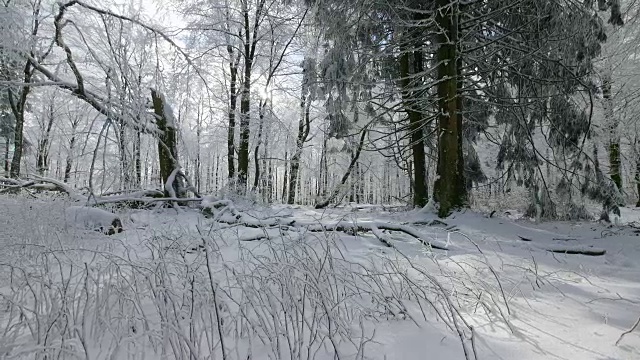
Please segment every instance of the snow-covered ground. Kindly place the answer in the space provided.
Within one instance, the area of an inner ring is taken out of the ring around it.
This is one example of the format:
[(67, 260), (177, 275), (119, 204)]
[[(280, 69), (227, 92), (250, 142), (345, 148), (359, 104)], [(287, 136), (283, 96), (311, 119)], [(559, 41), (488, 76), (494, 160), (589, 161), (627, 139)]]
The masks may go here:
[[(205, 217), (199, 210), (128, 210), (120, 215), (126, 231), (110, 236), (68, 225), (63, 211), (74, 203), (4, 197), (0, 199), (0, 359), (62, 358), (105, 359), (465, 359), (640, 359), (640, 328), (623, 336), (636, 322), (640, 314), (640, 231), (627, 224), (640, 224), (640, 211), (623, 209), (620, 226), (609, 227), (596, 223), (534, 223), (499, 214), (492, 217), (472, 212), (458, 214), (442, 223), (427, 211), (399, 211), (373, 206), (326, 210), (234, 204), (252, 227), (246, 227), (214, 212), (213, 217)], [(594, 253), (602, 256), (568, 255), (565, 251)], [(430, 242), (448, 250), (431, 249), (423, 243)], [(384, 230), (390, 227), (407, 230), (419, 238), (404, 232)], [(345, 224), (362, 225), (345, 229)]]

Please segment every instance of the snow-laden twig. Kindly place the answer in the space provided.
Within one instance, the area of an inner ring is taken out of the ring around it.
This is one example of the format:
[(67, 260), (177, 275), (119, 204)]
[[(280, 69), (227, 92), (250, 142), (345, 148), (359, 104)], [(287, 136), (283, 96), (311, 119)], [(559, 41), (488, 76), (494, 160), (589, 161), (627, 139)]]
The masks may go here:
[(79, 194), (72, 188), (67, 184), (61, 181), (54, 179), (44, 177), (33, 174), (30, 174), (28, 177), (36, 180), (40, 182), (49, 183), (54, 185), (58, 188), (67, 193), (72, 200), (81, 202), (86, 200), (85, 196)]

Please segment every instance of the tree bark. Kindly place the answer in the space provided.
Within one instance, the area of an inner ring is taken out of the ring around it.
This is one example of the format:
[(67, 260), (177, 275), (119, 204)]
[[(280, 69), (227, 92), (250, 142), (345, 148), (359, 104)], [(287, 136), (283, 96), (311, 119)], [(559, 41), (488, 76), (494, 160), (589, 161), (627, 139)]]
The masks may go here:
[[(21, 166), (21, 161), (24, 149), (24, 137), (23, 133), (24, 123), (24, 118), (27, 100), (31, 87), (27, 85), (20, 88), (17, 98), (15, 98), (12, 89), (7, 90), (10, 106), (16, 122), (14, 130), (14, 151), (10, 171), (10, 177), (17, 178), (20, 176)], [(31, 37), (33, 41), (37, 41), (37, 35), (39, 30), (40, 18), (40, 11), (41, 1), (34, 2), (32, 17), (33, 15), (33, 26), (31, 30)], [(33, 76), (35, 70), (30, 60), (27, 60), (23, 68), (22, 75), (22, 80), (24, 84), (29, 84)], [(34, 57), (33, 51), (29, 54)]]
[(636, 207), (640, 207), (640, 153), (636, 151), (636, 164), (635, 175), (634, 180), (636, 184), (636, 188), (638, 193), (638, 200), (636, 204)]
[[(261, 185), (263, 190), (264, 197), (263, 197), (266, 203), (271, 203), (272, 199), (273, 183), (272, 175), (273, 176), (272, 160), (269, 157), (269, 123), (266, 123), (264, 131), (266, 135), (264, 139), (263, 153), (262, 160), (262, 172), (267, 171), (266, 176), (263, 174), (261, 175), (262, 181)], [(269, 106), (272, 108), (273, 103)], [(269, 100), (272, 102), (272, 99)]]
[(195, 186), (199, 194), (201, 191), (201, 150), (200, 150), (202, 130), (202, 119), (203, 115), (201, 107), (201, 98), (197, 107), (197, 113), (196, 136), (197, 140), (196, 149), (195, 170), (194, 168), (195, 176), (194, 174), (195, 180)]
[(126, 126), (125, 122), (121, 120), (118, 125), (118, 130), (119, 148), (121, 164), (122, 178), (122, 184), (124, 189), (128, 189), (132, 187), (131, 180), (129, 156), (128, 152), (127, 141), (127, 134), (125, 126)]
[(249, 158), (250, 122), (251, 98), (251, 86), (253, 65), (255, 57), (256, 46), (259, 38), (258, 33), (260, 21), (265, 0), (260, 0), (256, 9), (254, 23), (252, 29), (249, 20), (249, 10), (246, 3), (243, 3), (244, 27), (244, 68), (243, 89), (241, 98), (240, 121), (240, 141), (238, 149), (238, 191), (245, 194), (248, 180)]
[[(424, 117), (424, 112), (420, 110), (419, 101), (424, 86), (421, 75), (424, 71), (423, 64), (424, 59), (422, 47), (423, 43), (421, 33), (417, 31), (411, 31), (406, 34), (408, 38), (403, 44), (402, 53), (399, 59), (399, 66), (401, 81), (401, 93), (403, 101), (403, 107), (408, 116), (412, 155), (414, 165), (413, 170), (413, 202), (414, 206), (424, 207), (428, 201), (428, 191), (426, 175), (426, 166), (423, 136), (424, 136), (423, 129), (426, 124)], [(417, 21), (421, 20), (421, 14), (417, 14), (415, 18)]]
[(135, 167), (136, 177), (136, 184), (138, 187), (142, 187), (142, 177), (141, 154), (141, 132), (138, 130), (136, 130), (136, 138), (134, 144)]
[[(161, 132), (158, 143), (158, 150), (160, 170), (160, 174), (162, 181), (164, 187), (171, 174), (178, 166), (177, 139), (175, 125), (172, 115), (166, 113), (167, 107), (163, 95), (152, 89), (151, 93), (154, 111), (156, 118), (156, 125)], [(183, 187), (177, 176), (172, 185), (177, 196), (181, 196)], [(169, 196), (168, 192), (165, 188), (165, 195)]]
[(49, 169), (49, 148), (51, 132), (54, 120), (54, 105), (53, 103), (54, 99), (52, 99), (52, 103), (49, 105), (48, 118), (43, 132), (42, 137), (38, 144), (37, 157), (37, 161), (36, 166), (37, 170), (41, 176), (45, 176), (45, 174)]
[(295, 204), (296, 188), (298, 181), (298, 176), (300, 164), (300, 160), (302, 155), (304, 144), (307, 140), (310, 130), (310, 108), (309, 103), (307, 100), (307, 95), (303, 94), (301, 104), (302, 113), (298, 125), (298, 135), (296, 141), (296, 148), (294, 153), (291, 158), (290, 163), (289, 186), (287, 201), (288, 204)]
[(438, 123), (438, 153), (437, 178), (434, 187), (434, 199), (439, 205), (439, 217), (446, 217), (454, 210), (465, 206), (467, 199), (463, 168), (462, 143), (462, 122), (459, 95), (458, 68), (459, 64), (457, 52), (458, 34), (458, 12), (457, 5), (447, 0), (439, 0), (435, 3), (438, 10), (435, 18), (437, 26), (441, 31), (437, 36), (438, 83), (437, 87), (439, 112)]
[(618, 133), (618, 121), (615, 115), (612, 94), (612, 84), (611, 73), (609, 70), (603, 77), (603, 85), (602, 83), (604, 112), (605, 119), (609, 133), (608, 145), (609, 165), (609, 174), (612, 180), (617, 186), (618, 190), (622, 191), (622, 184), (620, 152), (620, 141)]
[[(23, 132), (24, 126), (24, 118), (26, 107), (27, 98), (30, 91), (30, 87), (24, 86), (19, 93), (19, 98), (15, 100), (13, 92), (9, 89), (9, 99), (13, 115), (15, 119), (14, 136), (14, 150), (10, 170), (10, 178), (19, 178), (21, 170), (21, 162), (24, 150), (24, 136)], [(30, 82), (32, 72), (30, 64), (29, 62), (24, 69), (24, 82), (26, 83)]]
[(67, 156), (63, 182), (66, 183), (69, 181), (72, 168), (73, 164), (73, 152), (75, 145), (76, 140), (75, 133), (76, 132), (74, 132), (69, 142), (69, 148)]
[(10, 139), (9, 134), (5, 137), (4, 158), (4, 168), (5, 176), (9, 176), (10, 167), (9, 150)]
[(259, 152), (262, 142), (264, 126), (264, 121), (267, 102), (268, 100), (264, 99), (259, 102), (259, 126), (256, 145), (254, 151), (255, 173), (253, 187), (257, 190), (261, 184), (260, 185), (261, 176), (261, 172), (259, 156)]
[[(227, 157), (228, 167), (228, 177), (231, 182), (236, 177), (235, 171), (235, 133), (236, 123), (235, 119), (237, 103), (237, 79), (238, 63), (234, 61), (233, 56), (230, 62), (230, 90), (229, 94), (230, 98), (228, 117), (227, 149), (228, 153)], [(229, 45), (229, 51), (231, 57), (233, 54), (233, 51)]]
[(327, 164), (327, 152), (326, 148), (327, 144), (326, 132), (323, 136), (322, 149), (321, 148), (320, 166), (318, 180), (318, 185), (316, 195), (318, 197), (324, 197), (326, 194), (326, 185), (328, 176), (327, 171), (328, 173)]
[[(281, 199), (283, 203), (287, 200), (288, 200), (287, 193), (288, 183), (289, 185), (288, 178), (288, 167), (289, 169), (288, 152), (286, 148), (285, 147), (284, 162), (284, 173), (283, 177), (282, 190)], [(288, 146), (288, 140), (285, 145), (286, 146)]]

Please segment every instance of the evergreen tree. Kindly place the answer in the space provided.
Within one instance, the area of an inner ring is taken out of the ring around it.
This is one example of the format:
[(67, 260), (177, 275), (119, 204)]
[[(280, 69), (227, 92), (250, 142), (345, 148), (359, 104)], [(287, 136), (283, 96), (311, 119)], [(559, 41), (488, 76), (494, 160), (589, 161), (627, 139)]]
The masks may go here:
[[(597, 196), (591, 191), (585, 191), (585, 184), (591, 181), (594, 173), (582, 164), (594, 162), (583, 147), (591, 132), (591, 115), (588, 104), (581, 100), (591, 98), (595, 87), (593, 62), (600, 52), (602, 42), (606, 40), (603, 23), (587, 1), (584, 6), (569, 7), (553, 1), (526, 1), (517, 6), (509, 7), (510, 2), (496, 0), (477, 5), (467, 15), (472, 26), (468, 31), (477, 45), (468, 50), (465, 57), (483, 59), (474, 63), (483, 91), (494, 105), (496, 124), (506, 128), (497, 158), (499, 169), (506, 169), (508, 178), (529, 189), (531, 196), (529, 215), (546, 218), (572, 215), (575, 204), (571, 197), (564, 196), (568, 201), (568, 210), (559, 215), (553, 198), (567, 194), (572, 194), (576, 188), (590, 198), (601, 202), (608, 208), (616, 192), (606, 192)], [(541, 168), (545, 161), (557, 168), (562, 179), (555, 195)], [(610, 22), (620, 23), (618, 8), (611, 2), (608, 7), (600, 6), (599, 10), (611, 9)], [(541, 149), (546, 146), (552, 149), (553, 159), (545, 158)], [(607, 179), (599, 179), (597, 183), (604, 184)], [(475, 21), (484, 15), (486, 19), (480, 22)]]

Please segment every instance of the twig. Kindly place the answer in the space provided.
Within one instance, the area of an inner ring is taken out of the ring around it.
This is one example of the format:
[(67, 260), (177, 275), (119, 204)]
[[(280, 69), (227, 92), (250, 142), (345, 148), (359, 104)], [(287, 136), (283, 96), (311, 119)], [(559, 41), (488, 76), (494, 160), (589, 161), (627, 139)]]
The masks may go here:
[(618, 339), (615, 344), (617, 346), (623, 338), (626, 335), (634, 331), (640, 324), (640, 316), (636, 321), (634, 325), (628, 330), (622, 333)]

